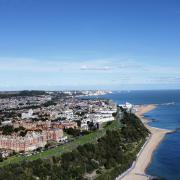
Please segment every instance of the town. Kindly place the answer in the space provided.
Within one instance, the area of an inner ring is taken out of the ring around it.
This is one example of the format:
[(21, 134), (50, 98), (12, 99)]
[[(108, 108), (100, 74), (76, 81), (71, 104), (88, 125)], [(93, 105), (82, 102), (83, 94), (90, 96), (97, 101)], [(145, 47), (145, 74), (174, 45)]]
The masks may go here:
[(108, 92), (100, 91), (84, 91), (78, 92), (74, 91), (54, 92), (24, 91), (26, 92), (15, 92), (15, 94), (8, 94), (4, 95), (0, 94), (1, 99), (0, 100), (0, 151), (2, 159), (17, 153), (22, 154), (31, 155), (41, 148), (41, 151), (69, 142), (68, 132), (77, 131), (83, 134), (100, 128), (103, 123), (113, 121), (117, 110), (117, 105), (110, 100), (94, 98), (95, 99), (89, 99), (85, 96), (100, 95)]

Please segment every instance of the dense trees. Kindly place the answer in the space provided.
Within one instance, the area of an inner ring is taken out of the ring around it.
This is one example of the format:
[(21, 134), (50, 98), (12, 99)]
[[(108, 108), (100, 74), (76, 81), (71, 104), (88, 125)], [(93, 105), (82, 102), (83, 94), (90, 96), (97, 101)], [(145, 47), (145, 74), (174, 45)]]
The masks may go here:
[(45, 107), (52, 106), (54, 106), (58, 103), (53, 102), (55, 101), (49, 100), (51, 101), (48, 101), (42, 105)]
[(121, 129), (110, 131), (109, 129), (106, 133), (106, 135), (101, 138), (94, 144), (88, 143), (84, 145), (78, 147), (71, 152), (65, 153), (60, 157), (50, 157), (47, 159), (40, 159), (33, 161), (25, 161), (20, 164), (10, 165), (0, 168), (0, 179), (12, 179), (12, 177), (16, 177), (16, 179), (36, 179), (37, 177), (43, 180), (46, 179), (56, 179), (69, 180), (74, 179), (78, 180), (82, 179), (86, 179), (86, 175), (91, 173), (95, 171), (99, 180), (114, 179), (117, 175), (121, 173), (131, 166), (132, 163), (135, 158), (137, 153), (142, 145), (145, 141), (146, 136), (148, 135), (148, 131), (141, 122), (135, 115), (125, 113), (124, 119), (120, 120), (123, 125)]
[(32, 91), (26, 90), (22, 91), (19, 92), (19, 96), (33, 96), (44, 95), (47, 93), (45, 91), (35, 90), (30, 90)]
[(14, 130), (13, 126), (9, 125), (4, 125), (6, 126), (2, 126), (0, 130), (1, 130), (3, 135), (11, 135), (14, 131)]
[(11, 125), (4, 125), (6, 126), (2, 126), (0, 129), (1, 130), (3, 135), (10, 135), (14, 132), (19, 133), (19, 135), (24, 137), (27, 133), (27, 130), (23, 127), (21, 126), (17, 128), (15, 128)]
[(89, 131), (83, 130), (82, 131), (79, 129), (72, 128), (68, 128), (66, 129), (65, 127), (64, 132), (65, 132), (69, 135), (71, 135), (75, 137), (86, 135), (90, 133)]
[(33, 91), (23, 90), (25, 91), (20, 91), (8, 92), (0, 93), (0, 98), (8, 98), (22, 96), (33, 96), (44, 95), (47, 93), (45, 91), (31, 90)]

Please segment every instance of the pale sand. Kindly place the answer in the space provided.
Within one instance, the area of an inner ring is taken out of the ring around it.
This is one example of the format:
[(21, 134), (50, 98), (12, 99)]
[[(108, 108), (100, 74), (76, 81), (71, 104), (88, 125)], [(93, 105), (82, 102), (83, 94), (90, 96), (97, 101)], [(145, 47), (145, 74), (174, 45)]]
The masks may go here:
[(138, 108), (138, 112), (135, 114), (139, 117), (140, 117), (142, 121), (149, 130), (150, 130), (151, 134), (150, 138), (147, 141), (142, 150), (141, 150), (137, 159), (134, 166), (129, 170), (125, 176), (117, 178), (119, 180), (119, 179), (126, 180), (148, 180), (149, 178), (145, 173), (145, 171), (151, 161), (152, 155), (154, 151), (158, 145), (167, 133), (171, 131), (163, 129), (155, 128), (151, 127), (147, 125), (148, 120), (144, 119), (143, 114), (148, 112), (152, 110), (157, 107), (154, 105), (147, 105), (145, 106), (141, 106)]

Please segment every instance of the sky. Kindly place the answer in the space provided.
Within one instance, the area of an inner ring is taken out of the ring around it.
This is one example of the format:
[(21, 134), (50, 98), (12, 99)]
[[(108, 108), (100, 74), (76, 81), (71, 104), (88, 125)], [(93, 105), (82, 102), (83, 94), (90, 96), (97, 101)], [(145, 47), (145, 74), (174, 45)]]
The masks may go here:
[(0, 90), (12, 90), (35, 89), (55, 90), (74, 89), (104, 89), (113, 90), (146, 89), (180, 89), (180, 0), (0, 0)]

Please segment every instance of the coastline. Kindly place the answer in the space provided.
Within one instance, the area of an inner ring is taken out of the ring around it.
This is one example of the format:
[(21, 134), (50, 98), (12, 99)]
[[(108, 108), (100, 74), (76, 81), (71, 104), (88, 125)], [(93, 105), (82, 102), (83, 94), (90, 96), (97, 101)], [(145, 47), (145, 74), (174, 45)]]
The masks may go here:
[(121, 175), (115, 179), (118, 180), (147, 180), (151, 177), (146, 174), (146, 170), (149, 165), (151, 162), (152, 156), (154, 151), (163, 139), (164, 138), (166, 134), (172, 132), (169, 130), (152, 127), (148, 125), (149, 120), (145, 118), (144, 117), (143, 115), (148, 112), (151, 111), (156, 108), (156, 105), (151, 104), (149, 105), (145, 105), (138, 107), (138, 110), (136, 114), (141, 120), (151, 133), (145, 144), (143, 146), (139, 153), (138, 153), (136, 161), (133, 164), (130, 169), (129, 169)]

